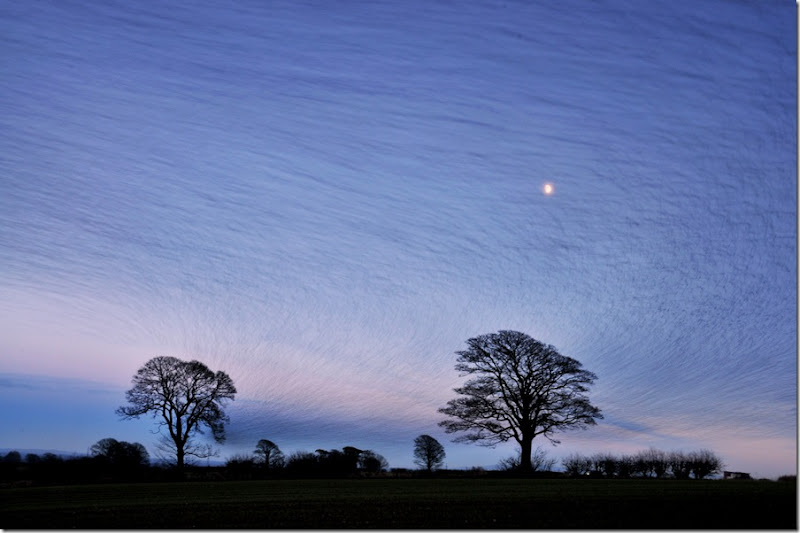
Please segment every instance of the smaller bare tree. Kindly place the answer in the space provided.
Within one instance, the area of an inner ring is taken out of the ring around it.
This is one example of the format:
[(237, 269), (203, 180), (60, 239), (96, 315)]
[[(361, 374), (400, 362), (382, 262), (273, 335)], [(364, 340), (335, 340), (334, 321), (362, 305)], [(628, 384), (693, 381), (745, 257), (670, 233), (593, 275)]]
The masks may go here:
[(618, 477), (623, 478), (628, 478), (635, 477), (637, 473), (637, 464), (634, 457), (630, 455), (621, 455), (617, 460), (617, 473)]
[(573, 453), (562, 459), (562, 464), (567, 474), (573, 477), (577, 477), (587, 475), (591, 469), (591, 460), (581, 454)]
[(600, 476), (611, 478), (616, 476), (618, 472), (618, 459), (611, 453), (604, 452), (593, 455), (591, 459), (593, 472)]
[(688, 460), (690, 468), (695, 479), (703, 479), (709, 476), (720, 472), (724, 465), (720, 457), (710, 450), (705, 449), (688, 453)]
[(640, 470), (645, 477), (650, 477), (663, 478), (670, 469), (670, 460), (666, 453), (660, 450), (653, 448), (639, 452), (635, 456)]
[(675, 479), (689, 479), (692, 471), (692, 466), (689, 457), (686, 453), (679, 451), (672, 451), (667, 457), (670, 470)]
[(428, 435), (420, 435), (414, 441), (414, 463), (429, 472), (435, 469), (441, 468), (446, 455), (444, 448), (436, 439)]
[(284, 466), (285, 462), (285, 458), (284, 455), (277, 445), (271, 441), (266, 439), (260, 439), (257, 444), (254, 453), (259, 459), (259, 463), (261, 463), (265, 469), (269, 470), (278, 469)]

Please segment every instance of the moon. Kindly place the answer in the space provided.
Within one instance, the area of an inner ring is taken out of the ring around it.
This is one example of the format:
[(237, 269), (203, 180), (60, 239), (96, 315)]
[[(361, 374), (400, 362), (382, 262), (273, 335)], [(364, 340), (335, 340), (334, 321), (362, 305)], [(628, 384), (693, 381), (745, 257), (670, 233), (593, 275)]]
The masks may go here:
[(554, 190), (554, 186), (550, 183), (546, 183), (543, 187), (544, 194), (549, 195), (553, 194)]

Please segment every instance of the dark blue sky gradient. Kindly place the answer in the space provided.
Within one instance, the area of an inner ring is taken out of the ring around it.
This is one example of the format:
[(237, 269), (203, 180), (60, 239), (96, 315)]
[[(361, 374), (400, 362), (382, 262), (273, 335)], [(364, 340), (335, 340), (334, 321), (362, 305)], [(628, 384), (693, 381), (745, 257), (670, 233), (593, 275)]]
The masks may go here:
[[(503, 329), (522, 330), (582, 362), (600, 377), (591, 395), (607, 418), (588, 432), (567, 433), (552, 453), (713, 448), (735, 469), (775, 476), (796, 470), (797, 335), (796, 6), (788, 1), (569, 2), (233, 2), (95, 2), (67, 1), (10, 3), (0, 7), (0, 419), (5, 428), (0, 446), (82, 450), (108, 435), (152, 446), (151, 425), (117, 421), (113, 413), (137, 368), (156, 354), (198, 359), (231, 374), (239, 390), (222, 456), (249, 450), (263, 437), (289, 451), (353, 445), (382, 452), (393, 466), (410, 466), (414, 436), (431, 433), (446, 445), (449, 467), (490, 466), (514, 451), (452, 444), (436, 425), (454, 386), (464, 382), (452, 368), (466, 338)], [(65, 409), (75, 413), (75, 427), (55, 423)], [(47, 392), (57, 411), (21, 388)], [(89, 392), (85, 382), (97, 383), (103, 394)]]

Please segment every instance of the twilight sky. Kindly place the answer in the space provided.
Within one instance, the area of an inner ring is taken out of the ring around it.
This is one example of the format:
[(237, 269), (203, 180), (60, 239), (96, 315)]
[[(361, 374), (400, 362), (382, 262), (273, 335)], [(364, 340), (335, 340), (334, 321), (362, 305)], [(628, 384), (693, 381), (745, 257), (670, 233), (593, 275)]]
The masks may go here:
[(429, 433), (446, 445), (448, 467), (491, 466), (514, 451), (453, 444), (436, 424), (461, 379), (452, 366), (467, 338), (504, 329), (521, 330), (579, 360), (599, 378), (590, 396), (607, 417), (592, 429), (562, 434), (560, 447), (539, 443), (557, 459), (571, 452), (714, 449), (730, 468), (769, 478), (796, 471), (797, 361), (796, 3), (788, 1), (737, 2), (729, 0), (561, 2), (329, 1), (30, 1), (0, 6), (0, 427), (0, 448), (45, 448), (81, 452), (103, 437), (140, 442), (154, 452), (153, 422), (120, 421), (114, 413), (138, 368), (156, 354), (196, 359), (231, 375), (239, 391), (221, 456), (250, 451), (261, 437), (273, 440), (286, 452), (352, 446), (375, 449), (397, 467), (411, 467), (414, 436)]

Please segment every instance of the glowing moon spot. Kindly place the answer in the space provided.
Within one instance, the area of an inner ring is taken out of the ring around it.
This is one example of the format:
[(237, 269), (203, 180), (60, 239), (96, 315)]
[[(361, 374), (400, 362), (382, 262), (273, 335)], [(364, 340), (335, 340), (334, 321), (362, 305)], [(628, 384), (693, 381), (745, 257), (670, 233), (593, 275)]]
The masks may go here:
[(548, 195), (550, 195), (554, 192), (554, 188), (552, 184), (548, 183), (546, 184), (545, 184), (543, 189), (545, 194)]

